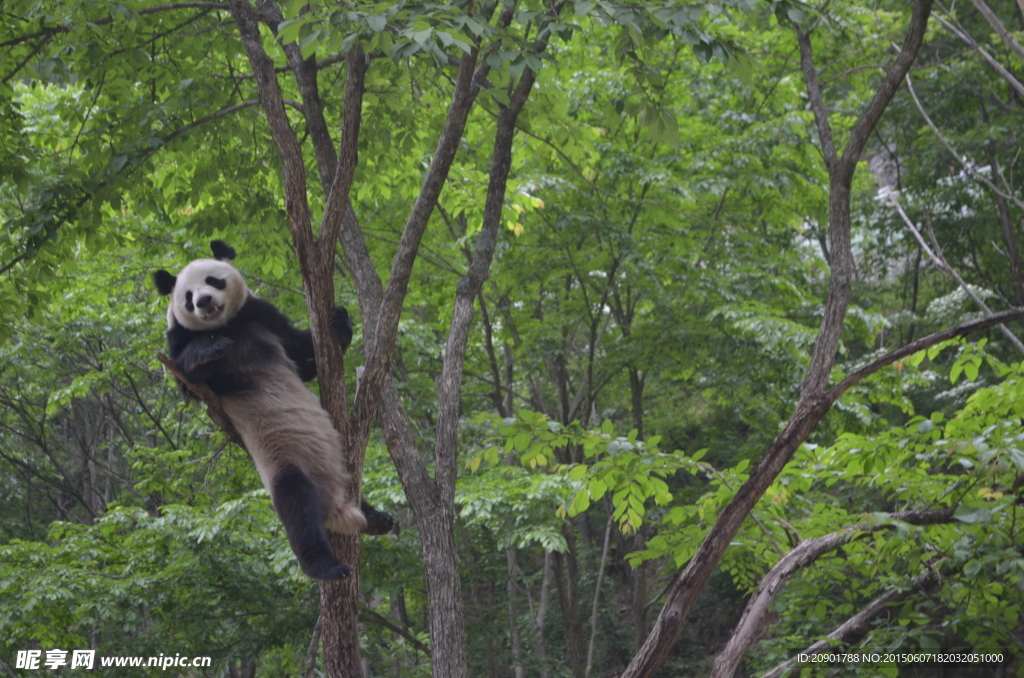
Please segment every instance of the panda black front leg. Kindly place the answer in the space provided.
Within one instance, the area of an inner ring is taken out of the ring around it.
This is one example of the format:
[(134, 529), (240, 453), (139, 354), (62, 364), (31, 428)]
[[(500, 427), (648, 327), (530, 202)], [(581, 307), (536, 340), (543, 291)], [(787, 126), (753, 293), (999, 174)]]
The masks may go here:
[(185, 346), (180, 355), (175, 358), (175, 362), (185, 375), (191, 378), (193, 372), (201, 366), (224, 358), (230, 350), (234, 342), (229, 338), (221, 335), (204, 335), (196, 338)]
[(280, 470), (272, 482), (271, 493), (273, 505), (284, 527), (290, 543), (302, 570), (309, 577), (319, 580), (335, 580), (351, 576), (352, 568), (340, 562), (332, 550), (324, 524), (326, 507), (323, 497), (305, 473), (295, 465), (288, 465)]

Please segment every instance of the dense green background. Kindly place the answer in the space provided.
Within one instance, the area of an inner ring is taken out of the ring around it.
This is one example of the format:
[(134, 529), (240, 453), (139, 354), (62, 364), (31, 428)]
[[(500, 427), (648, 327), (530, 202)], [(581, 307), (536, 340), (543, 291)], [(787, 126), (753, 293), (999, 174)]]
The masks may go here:
[[(320, 88), (329, 120), (337, 125), (346, 72), (335, 56), (358, 40), (371, 55), (353, 204), (383, 277), (445, 118), (454, 70), (447, 60), (480, 34), (499, 46), (416, 264), (393, 367), (423, 450), (432, 443), (436, 390), (454, 292), (481, 222), (497, 105), (526, 65), (540, 74), (520, 119), (498, 250), (477, 306), (462, 399), (459, 544), (472, 676), (568, 676), (567, 635), (596, 631), (593, 676), (618, 675), (664, 602), (658, 597), (793, 409), (817, 330), (827, 283), (827, 177), (800, 73), (793, 21), (808, 29), (839, 142), (873, 91), (905, 30), (909, 3), (865, 0), (817, 5), (760, 0), (662, 6), (580, 2), (566, 4), (544, 60), (526, 48), (545, 5), (522, 3), (508, 32), (492, 33), (470, 5), (389, 2), (309, 6), (294, 0), (279, 34), (324, 61)], [(12, 0), (0, 9), (0, 665), (12, 675), (17, 650), (96, 648), (101, 655), (210, 654), (209, 675), (301, 675), (318, 610), (316, 587), (301, 575), (250, 461), (197, 410), (186, 409), (159, 365), (166, 311), (147, 275), (205, 255), (211, 237), (228, 240), (252, 289), (305, 326), (305, 304), (284, 210), (280, 166), (230, 14), (202, 3)], [(1023, 381), (1020, 355), (997, 331), (897, 364), (844, 395), (763, 499), (707, 587), (661, 676), (706, 676), (760, 578), (799, 540), (860, 524), (880, 512), (956, 507), (952, 524), (873, 531), (820, 559), (788, 583), (743, 670), (754, 675), (806, 647), (891, 587), (906, 587), (928, 567), (942, 574), (939, 583), (889, 610), (855, 650), (1002, 652), (1006, 675), (1024, 675)], [(1018, 163), (1024, 96), (934, 18), (911, 78), (924, 107), (956, 151), (1009, 197), (1001, 197), (972, 177), (929, 128), (904, 86), (890, 106), (856, 176), (853, 206), (857, 277), (835, 378), (880, 352), (979, 314), (963, 290), (928, 259), (881, 191), (895, 191), (911, 218), (933, 233), (947, 260), (994, 310), (1024, 304), (1017, 246), (1023, 214)], [(363, 652), (374, 676), (428, 676), (426, 601), (417, 532), (383, 443), (375, 438), (368, 450), (364, 494), (402, 522), (399, 534), (363, 540)], [(951, 16), (1014, 74), (1024, 65), (969, 3)], [(843, 675), (941, 675), (936, 668), (863, 665), (836, 669)], [(990, 3), (1010, 31), (1024, 32), (1024, 11), (1011, 0)], [(338, 267), (339, 302), (357, 309), (352, 283)], [(576, 629), (559, 593), (577, 587)], [(353, 380), (361, 349), (359, 327), (346, 365)], [(300, 99), (289, 72), (281, 74), (286, 99)], [(283, 68), (284, 54), (266, 31), (268, 51)], [(298, 111), (288, 111), (305, 144)]]

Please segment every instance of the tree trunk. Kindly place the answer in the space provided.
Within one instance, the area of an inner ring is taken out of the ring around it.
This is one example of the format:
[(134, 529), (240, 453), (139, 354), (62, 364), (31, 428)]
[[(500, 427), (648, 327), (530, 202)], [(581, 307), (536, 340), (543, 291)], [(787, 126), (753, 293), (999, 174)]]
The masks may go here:
[(568, 536), (569, 548), (566, 553), (553, 553), (555, 578), (567, 647), (567, 653), (573, 678), (585, 678), (586, 670), (584, 652), (584, 643), (579, 611), (578, 588), (578, 576), (574, 544), (569, 531)]
[(514, 678), (525, 678), (525, 670), (522, 662), (523, 656), (521, 639), (516, 611), (517, 587), (515, 583), (516, 553), (515, 548), (508, 548), (506, 552), (507, 568), (507, 583), (506, 587), (508, 619), (510, 630)]
[(802, 442), (825, 414), (838, 394), (826, 390), (841, 334), (853, 278), (853, 262), (850, 241), (850, 191), (854, 172), (864, 146), (913, 62), (921, 45), (933, 0), (917, 0), (906, 40), (892, 68), (853, 128), (842, 156), (837, 155), (826, 108), (822, 99), (812, 58), (809, 37), (798, 28), (797, 34), (801, 55), (801, 65), (830, 179), (829, 216), (831, 277), (824, 313), (815, 347), (796, 408), (783, 431), (774, 441), (730, 502), (725, 506), (705, 540), (669, 592), (666, 602), (649, 636), (623, 674), (623, 678), (649, 678), (661, 666), (682, 630), (692, 605), (747, 516)]
[(540, 597), (536, 617), (534, 622), (535, 650), (539, 667), (540, 678), (549, 678), (546, 647), (544, 631), (549, 601), (553, 564), (553, 554), (545, 551)]

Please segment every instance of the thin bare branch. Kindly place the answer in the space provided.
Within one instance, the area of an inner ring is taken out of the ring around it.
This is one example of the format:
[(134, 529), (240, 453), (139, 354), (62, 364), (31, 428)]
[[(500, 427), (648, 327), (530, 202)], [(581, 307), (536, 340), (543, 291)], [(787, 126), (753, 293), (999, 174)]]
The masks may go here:
[(0, 82), (5, 84), (11, 80), (29, 61), (37, 55), (50, 40), (52, 36), (46, 36), (30, 51), (28, 55), (17, 64)]
[(1019, 95), (1024, 96), (1024, 85), (1007, 69), (994, 58), (967, 33), (961, 26), (955, 25), (948, 11), (940, 6), (946, 16), (936, 13), (936, 18), (941, 24), (969, 47), (981, 55), (984, 60), (1004, 78)]
[(420, 641), (406, 629), (390, 620), (366, 605), (360, 605), (361, 618), (368, 623), (372, 623), (387, 629), (397, 634), (407, 641), (412, 647), (426, 655), (430, 656), (430, 648), (425, 645)]
[[(1011, 193), (1006, 193), (1000, 190), (996, 185), (977, 170), (975, 163), (965, 156), (961, 156), (941, 132), (926, 111), (916, 93), (909, 73), (906, 78), (908, 90), (919, 111), (927, 124), (942, 144), (965, 170), (976, 180), (982, 183), (997, 195), (1005, 200), (1011, 201), (1020, 209), (1024, 210), (1024, 203)], [(995, 173), (995, 167), (992, 172)]]
[[(935, 249), (930, 248), (897, 199), (895, 193), (890, 193), (889, 198), (899, 214), (920, 245), (922, 249), (937, 267), (955, 280), (961, 288), (987, 316), (992, 316), (993, 312), (981, 297), (977, 295), (958, 273), (948, 262), (937, 247), (937, 242), (932, 238)], [(999, 329), (1017, 350), (1024, 354), (1024, 344), (1005, 324), (999, 324)]]
[(322, 629), (323, 619), (321, 614), (317, 619), (311, 639), (309, 648), (307, 654), (304, 677), (307, 678), (312, 678), (315, 674), (317, 655), (319, 651), (320, 643), (322, 635)]
[(222, 118), (239, 111), (259, 105), (260, 101), (257, 99), (253, 99), (236, 104), (207, 115), (177, 129), (162, 138), (164, 145), (176, 138), (206, 123)]
[(1006, 28), (984, 0), (972, 0), (973, 4), (999, 36), (1007, 47), (1016, 54), (1019, 59), (1024, 63), (1024, 48), (1020, 44)]
[(585, 678), (589, 678), (593, 665), (593, 660), (596, 643), (598, 620), (598, 611), (601, 589), (606, 567), (612, 526), (614, 522), (614, 511), (609, 511), (604, 537), (602, 551), (597, 580), (595, 586), (590, 623), (591, 629), (585, 671)]

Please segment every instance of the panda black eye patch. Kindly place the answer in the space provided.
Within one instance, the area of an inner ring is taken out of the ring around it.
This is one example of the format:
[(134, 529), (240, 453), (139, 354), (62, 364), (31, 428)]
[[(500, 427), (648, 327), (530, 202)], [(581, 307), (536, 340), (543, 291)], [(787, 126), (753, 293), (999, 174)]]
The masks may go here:
[(192, 312), (194, 309), (193, 300), (193, 295), (191, 291), (187, 291), (185, 297), (185, 306), (187, 311)]
[(224, 290), (227, 285), (226, 279), (223, 279), (212, 276), (208, 276), (205, 280), (206, 284), (207, 284), (219, 290)]

